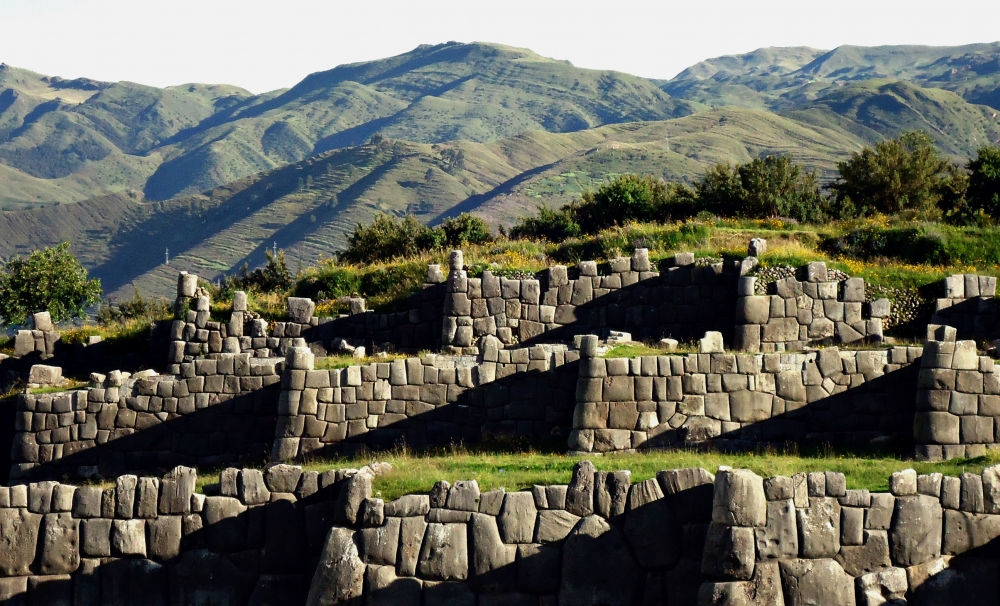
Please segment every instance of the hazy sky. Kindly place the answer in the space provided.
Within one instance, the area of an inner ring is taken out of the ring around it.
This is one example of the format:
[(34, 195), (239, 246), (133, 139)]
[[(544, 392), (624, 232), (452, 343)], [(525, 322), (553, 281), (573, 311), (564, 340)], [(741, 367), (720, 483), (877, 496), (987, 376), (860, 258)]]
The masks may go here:
[(1000, 3), (995, 0), (950, 0), (946, 2), (879, 0), (709, 0), (611, 1), (491, 0), (323, 0), (0, 0), (0, 62), (68, 78), (83, 76), (109, 81), (128, 80), (159, 86), (193, 82), (230, 83), (258, 92), (291, 86), (308, 74), (344, 64), (402, 53), (422, 43), (480, 40), (519, 46), (584, 67), (614, 69), (648, 77), (668, 78), (695, 62), (711, 57), (745, 52), (764, 46), (804, 45), (827, 49), (844, 44), (872, 45), (903, 44), (953, 45), (1000, 40)]

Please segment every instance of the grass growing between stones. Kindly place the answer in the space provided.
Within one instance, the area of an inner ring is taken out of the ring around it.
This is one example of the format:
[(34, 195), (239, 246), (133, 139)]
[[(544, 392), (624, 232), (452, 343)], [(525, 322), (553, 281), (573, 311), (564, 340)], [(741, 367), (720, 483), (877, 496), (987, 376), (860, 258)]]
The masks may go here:
[[(526, 489), (536, 484), (564, 484), (570, 482), (573, 465), (581, 459), (590, 459), (599, 470), (610, 471), (626, 469), (631, 471), (633, 482), (655, 477), (657, 471), (702, 466), (715, 474), (720, 466), (747, 468), (764, 477), (815, 471), (837, 471), (845, 474), (848, 488), (887, 491), (890, 473), (912, 467), (920, 474), (936, 472), (955, 477), (964, 472), (980, 473), (985, 467), (1000, 463), (1000, 453), (991, 453), (983, 457), (934, 463), (909, 460), (889, 454), (835, 452), (828, 449), (802, 453), (786, 452), (727, 453), (687, 451), (658, 451), (610, 454), (602, 456), (565, 454), (561, 445), (554, 442), (544, 449), (488, 446), (461, 447), (418, 453), (401, 450), (347, 458), (314, 459), (305, 463), (304, 469), (319, 471), (343, 468), (358, 468), (375, 461), (385, 461), (392, 464), (394, 470), (374, 481), (376, 496), (390, 500), (406, 494), (428, 492), (436, 481), (477, 480), (483, 491), (502, 487), (509, 491)], [(218, 481), (218, 472), (200, 475), (198, 487)]]

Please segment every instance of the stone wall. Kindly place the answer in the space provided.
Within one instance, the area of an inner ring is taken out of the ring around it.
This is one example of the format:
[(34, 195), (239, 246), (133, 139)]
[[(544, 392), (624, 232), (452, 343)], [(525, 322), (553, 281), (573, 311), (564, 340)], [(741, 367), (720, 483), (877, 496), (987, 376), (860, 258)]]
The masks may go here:
[(573, 451), (598, 452), (704, 444), (710, 442), (717, 448), (749, 449), (759, 444), (818, 443), (911, 444), (917, 363), (922, 353), (919, 347), (897, 347), (890, 350), (840, 352), (835, 346), (809, 353), (787, 354), (712, 353), (614, 358), (596, 357), (596, 337), (585, 336), (581, 350), (580, 376), (569, 446)]
[(11, 478), (113, 477), (126, 472), (139, 473), (170, 468), (179, 464), (210, 468), (241, 460), (265, 460), (272, 447), (283, 361), (279, 358), (253, 358), (248, 354), (213, 354), (209, 357), (179, 364), (179, 375), (157, 375), (149, 370), (131, 375), (117, 371), (93, 377), (95, 386), (79, 391), (44, 394), (24, 394), (18, 397), (12, 453)]
[(957, 329), (959, 339), (991, 340), (1000, 337), (997, 325), (996, 278), (991, 276), (980, 276), (972, 274), (956, 274), (947, 277), (944, 282), (942, 297), (936, 300), (934, 313), (931, 323), (951, 326)]
[(956, 341), (957, 332), (954, 327), (930, 326), (929, 331), (931, 338), (927, 341), (919, 375), (914, 431), (918, 457), (932, 460), (980, 456), (1000, 443), (1000, 423), (996, 422), (1000, 414), (1000, 371), (992, 358), (979, 355), (975, 341), (968, 340)]
[[(234, 292), (231, 317), (225, 322), (211, 320), (211, 301), (206, 291), (198, 287), (196, 275), (180, 272), (176, 303), (177, 318), (160, 330), (168, 333), (167, 371), (177, 374), (180, 363), (213, 353), (248, 353), (255, 357), (283, 357), (291, 347), (310, 347), (319, 355), (341, 350), (340, 343), (349, 341), (364, 346), (376, 345), (386, 349), (406, 351), (424, 349), (437, 349), (440, 345), (441, 319), (444, 302), (444, 285), (430, 282), (424, 284), (421, 290), (398, 302), (399, 311), (391, 313), (377, 313), (367, 310), (365, 300), (357, 297), (348, 299), (350, 313), (332, 317), (318, 317), (314, 315), (315, 303), (307, 298), (290, 297), (287, 301), (288, 321), (269, 322), (249, 312), (246, 292)], [(433, 279), (434, 273), (429, 271), (429, 279)]]
[(336, 520), (355, 521), (344, 513), (352, 507), (337, 505), (342, 486), (357, 473), (369, 479), (380, 467), (318, 473), (280, 464), (263, 472), (251, 469), (225, 469), (218, 484), (206, 486), (206, 494), (195, 493), (196, 470), (179, 466), (163, 477), (118, 476), (113, 487), (79, 486), (46, 481), (0, 488), (0, 604), (56, 606), (226, 604), (231, 605), (304, 604), (311, 578), (326, 535)]
[(551, 266), (540, 279), (509, 279), (484, 271), (481, 278), (468, 278), (461, 251), (453, 251), (446, 290), (442, 344), (468, 354), (484, 336), (495, 336), (506, 346), (549, 340), (567, 339), (575, 335), (616, 329), (630, 331), (638, 339), (668, 337), (687, 339), (699, 337), (709, 330), (732, 335), (738, 264), (697, 266), (692, 253), (680, 253), (662, 273), (650, 263), (647, 249), (638, 248), (633, 256), (611, 259), (605, 267), (591, 261), (580, 262), (572, 275), (566, 266)]
[(317, 452), (350, 454), (363, 445), (376, 450), (404, 444), (415, 448), (479, 441), (485, 437), (545, 437), (568, 434), (576, 382), (578, 353), (559, 345), (543, 345), (527, 348), (501, 349), (498, 340), (488, 336), (480, 356), (428, 355), (331, 370), (314, 369), (314, 357), (308, 349), (290, 349), (281, 398), (272, 459), (287, 460)]
[(804, 268), (803, 282), (793, 276), (768, 284), (767, 294), (758, 291), (755, 277), (740, 278), (735, 320), (735, 348), (746, 351), (771, 353), (776, 351), (799, 350), (811, 343), (853, 343), (865, 340), (880, 342), (883, 336), (882, 319), (890, 315), (890, 302), (883, 298), (866, 304), (865, 281), (860, 278), (850, 278), (840, 281), (830, 279), (825, 263), (815, 261)]
[(413, 605), (438, 603), (614, 606), (647, 605), (732, 606), (802, 604), (825, 606), (903, 604), (946, 606), (995, 602), (1000, 473), (997, 467), (955, 478), (904, 471), (892, 475), (888, 494), (849, 488), (841, 473), (819, 472), (764, 479), (749, 471), (720, 468), (715, 476), (703, 469), (661, 471), (652, 479), (632, 482), (629, 472), (598, 472), (588, 460), (577, 463), (569, 486), (535, 486), (530, 492), (481, 491), (475, 482), (438, 483), (429, 495), (410, 495), (385, 504), (372, 496), (367, 478), (355, 475), (342, 490), (338, 506), (348, 503), (354, 518), (336, 524), (328, 534), (310, 587), (309, 604), (350, 603)]

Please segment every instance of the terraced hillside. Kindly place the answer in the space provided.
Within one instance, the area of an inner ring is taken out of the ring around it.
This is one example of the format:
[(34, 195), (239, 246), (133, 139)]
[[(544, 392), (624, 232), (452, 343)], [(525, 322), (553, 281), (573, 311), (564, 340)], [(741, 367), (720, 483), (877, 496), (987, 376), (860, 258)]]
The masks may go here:
[[(430, 224), (469, 210), (504, 225), (541, 204), (560, 205), (618, 174), (640, 171), (672, 180), (692, 180), (716, 162), (744, 162), (766, 154), (787, 154), (829, 179), (838, 160), (864, 145), (917, 128), (930, 132), (942, 149), (961, 162), (983, 144), (1000, 140), (997, 110), (986, 105), (1000, 78), (993, 66), (1000, 54), (998, 44), (943, 49), (922, 47), (842, 48), (827, 52), (809, 48), (763, 49), (744, 55), (712, 59), (692, 67), (667, 83), (611, 72), (588, 70), (499, 44), (448, 44), (420, 47), (397, 57), (339, 67), (312, 75), (291, 89), (256, 95), (231, 86), (185, 85), (160, 89), (134, 84), (59, 79), (0, 65), (0, 208), (0, 252), (5, 257), (66, 240), (111, 293), (136, 282), (144, 291), (170, 294), (175, 269), (191, 269), (208, 278), (262, 263), (265, 247), (283, 247), (295, 267), (342, 248), (352, 227), (379, 212), (410, 214)], [(162, 265), (169, 247), (172, 266)]]
[(159, 200), (202, 191), (334, 149), (361, 144), (380, 131), (391, 137), (426, 143), (459, 140), (486, 142), (532, 130), (567, 132), (623, 121), (656, 120), (692, 113), (691, 103), (674, 101), (649, 80), (611, 71), (586, 70), (524, 50), (499, 45), (452, 43), (420, 47), (397, 57), (339, 67), (311, 75), (292, 88), (255, 96), (237, 87), (191, 84), (161, 89), (126, 82), (108, 83), (85, 79), (63, 80), (4, 65), (0, 70), (0, 207), (17, 208), (76, 201), (107, 192), (142, 190), (147, 198)]
[[(559, 204), (579, 195), (581, 191), (615, 175), (636, 170), (684, 180), (717, 162), (743, 162), (765, 153), (790, 153), (813, 169), (828, 174), (839, 159), (866, 141), (848, 132), (805, 124), (765, 112), (734, 108), (715, 110), (673, 120), (612, 125), (573, 133), (555, 134), (536, 131), (490, 143), (423, 144), (392, 140), (334, 151), (196, 195), (163, 202), (146, 202), (139, 196), (113, 195), (62, 207), (57, 214), (44, 209), (0, 212), (0, 233), (10, 234), (0, 242), (0, 255), (24, 254), (38, 246), (66, 240), (74, 243), (74, 252), (101, 278), (107, 291), (126, 289), (134, 281), (144, 291), (170, 295), (177, 269), (190, 269), (207, 278), (236, 271), (245, 263), (255, 266), (263, 262), (265, 249), (275, 245), (285, 250), (292, 264), (310, 263), (343, 247), (356, 222), (369, 222), (376, 212), (411, 214), (430, 224), (464, 211), (476, 211), (496, 223), (510, 223), (515, 215), (532, 210), (540, 203)], [(169, 267), (163, 265), (167, 247), (173, 258)]]

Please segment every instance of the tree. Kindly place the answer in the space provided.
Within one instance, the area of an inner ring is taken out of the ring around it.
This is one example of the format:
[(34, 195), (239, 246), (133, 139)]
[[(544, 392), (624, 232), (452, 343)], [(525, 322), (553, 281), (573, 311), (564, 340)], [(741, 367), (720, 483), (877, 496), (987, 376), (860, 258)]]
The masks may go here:
[(898, 138), (877, 143), (874, 148), (866, 147), (860, 152), (853, 153), (849, 160), (838, 163), (839, 179), (830, 186), (843, 213), (864, 215), (876, 213), (895, 214), (906, 210), (929, 212), (935, 211), (949, 184), (949, 163), (940, 155), (932, 140), (925, 132), (913, 131)]
[(458, 216), (444, 220), (441, 227), (444, 233), (449, 246), (458, 247), (467, 244), (481, 244), (493, 240), (488, 224), (482, 219), (469, 213), (462, 213)]
[(994, 219), (1000, 218), (1000, 147), (990, 146), (985, 146), (978, 149), (976, 158), (971, 160), (967, 166), (969, 173), (966, 197), (969, 208), (974, 212), (978, 211)]
[(47, 310), (55, 321), (82, 316), (86, 308), (99, 302), (103, 293), (99, 279), (87, 279), (87, 272), (69, 250), (69, 243), (64, 243), (34, 251), (26, 259), (16, 256), (7, 262), (0, 275), (0, 314), (8, 324), (24, 323), (28, 315)]
[(412, 215), (407, 215), (403, 220), (387, 214), (378, 214), (370, 225), (366, 226), (359, 223), (348, 240), (348, 247), (339, 257), (347, 262), (365, 263), (415, 255), (421, 251), (440, 247), (446, 242), (443, 230), (430, 228), (419, 223)]
[(611, 182), (602, 186), (595, 192), (584, 192), (581, 200), (565, 207), (584, 233), (593, 233), (608, 227), (635, 222), (663, 221), (688, 217), (693, 214), (692, 204), (694, 196), (690, 189), (681, 183), (669, 183), (649, 175), (626, 174), (618, 177)]
[(815, 173), (805, 171), (789, 157), (781, 155), (754, 159), (750, 163), (739, 165), (719, 164), (709, 170), (694, 187), (699, 203), (705, 209), (722, 216), (754, 218), (771, 218), (784, 217), (802, 221), (820, 221), (824, 214), (824, 202)]
[(581, 232), (580, 226), (576, 223), (568, 206), (556, 210), (543, 206), (539, 206), (537, 215), (523, 217), (511, 228), (509, 236), (513, 239), (542, 239), (554, 242), (560, 242), (567, 239), (579, 236)]

